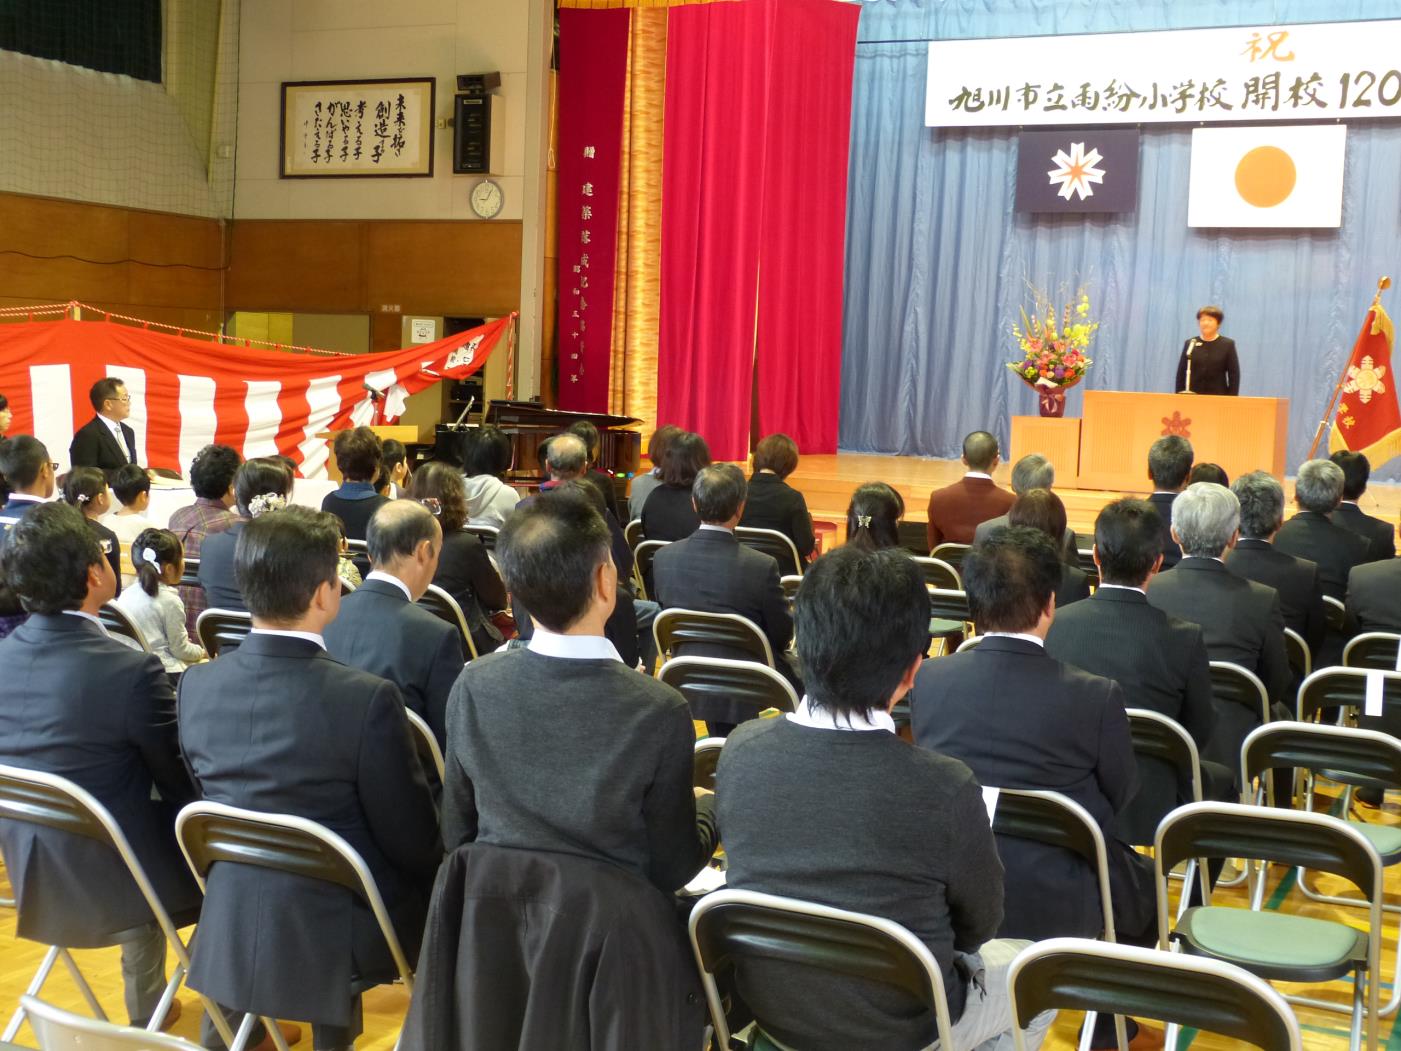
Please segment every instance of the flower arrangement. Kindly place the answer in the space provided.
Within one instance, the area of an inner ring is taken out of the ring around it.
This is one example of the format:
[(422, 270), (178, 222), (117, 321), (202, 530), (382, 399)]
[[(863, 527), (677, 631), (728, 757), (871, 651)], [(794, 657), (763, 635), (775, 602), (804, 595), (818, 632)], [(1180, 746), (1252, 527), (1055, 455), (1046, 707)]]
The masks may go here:
[(1029, 318), (1025, 310), (1021, 310), (1021, 326), (1013, 325), (1012, 333), (1022, 353), (1021, 360), (1006, 365), (1032, 388), (1068, 388), (1079, 382), (1093, 361), (1087, 354), (1089, 345), (1100, 324), (1090, 319), (1090, 299), (1082, 289), (1075, 302), (1065, 304), (1058, 327), (1055, 309), (1044, 294), (1037, 293), (1033, 315)]

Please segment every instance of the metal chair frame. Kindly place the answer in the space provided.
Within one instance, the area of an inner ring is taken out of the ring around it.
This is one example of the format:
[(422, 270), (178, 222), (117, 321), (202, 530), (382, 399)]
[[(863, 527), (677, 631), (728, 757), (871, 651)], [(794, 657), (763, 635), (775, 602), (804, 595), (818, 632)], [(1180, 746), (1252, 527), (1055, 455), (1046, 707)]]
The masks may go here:
[[(414, 977), (373, 875), (359, 853), (340, 836), (316, 822), (290, 815), (266, 814), (212, 802), (195, 802), (187, 805), (177, 815), (175, 825), (177, 840), (202, 893), (206, 891), (208, 870), (217, 862), (254, 865), (280, 871), (287, 871), (263, 858), (255, 844), (226, 845), (211, 852), (213, 856), (196, 855), (187, 836), (190, 828), (221, 822), (235, 829), (239, 826), (273, 828), (292, 833), (319, 852), (328, 851), (355, 876), (355, 882), (345, 879), (336, 883), (356, 894), (368, 905), (376, 919), (407, 992), (413, 996)], [(245, 1051), (258, 1017), (250, 1013), (245, 1015), (228, 1051)], [(280, 1030), (273, 1019), (262, 1017), (263, 1023), (280, 1051), (289, 1051)], [(311, 878), (323, 878), (306, 873)]]
[[(1227, 990), (1250, 1008), (1239, 1004), (1231, 1031), (1222, 1034), (1252, 1043), (1266, 1051), (1302, 1051), (1303, 1045), (1297, 1019), (1284, 998), (1266, 982), (1243, 969), (1211, 958), (1076, 938), (1058, 938), (1041, 941), (1022, 951), (1010, 965), (1008, 978), (1013, 1020), (1013, 1044), (1016, 1051), (1026, 1051), (1022, 1025), (1046, 1009), (1107, 1010), (1118, 1008), (1132, 1015), (1205, 1030), (1198, 1013), (1207, 986), (1216, 986), (1221, 995), (1212, 997), (1211, 1005), (1220, 1011)], [(1035, 1001), (1029, 1003), (1032, 984), (1044, 978), (1048, 980)], [(1171, 1011), (1161, 1009), (1164, 1001), (1171, 999)], [(1275, 1031), (1261, 1035), (1266, 1024)], [(1120, 1037), (1120, 1051), (1127, 1046)]]
[[(1180, 779), (1185, 775), (1190, 783), (1192, 803), (1203, 801), (1202, 778), (1199, 751), (1194, 740), (1181, 724), (1167, 716), (1151, 710), (1131, 708), (1125, 710), (1129, 720), (1133, 749), (1136, 757), (1145, 756), (1173, 764)], [(1190, 859), (1184, 871), (1180, 876), (1174, 873), (1169, 878), (1181, 879), (1188, 885), (1195, 876), (1197, 865), (1196, 859)], [(1182, 894), (1177, 915), (1181, 916), (1188, 906), (1189, 896)]]
[(707, 737), (697, 739), (694, 750), (693, 773), (693, 787), (713, 791), (715, 787), (715, 772), (722, 749), (726, 739), (721, 737)]
[(638, 545), (646, 538), (642, 530), (642, 523), (640, 518), (635, 518), (627, 522), (623, 528), (624, 538), (630, 549), (635, 552)]
[[(146, 1031), (158, 1033), (190, 966), (189, 950), (120, 826), (102, 803), (80, 786), (67, 779), (51, 773), (0, 765), (0, 818), (42, 825), (107, 844), (117, 853), (135, 883), (176, 958), (176, 966), (152, 1014)], [(107, 1022), (107, 1017), (90, 986), (66, 947), (51, 945), (22, 997), (38, 997), (56, 962), (62, 960), (96, 1018)], [(197, 994), (225, 1042), (232, 1040), (232, 1032), (215, 1005), (201, 994)], [(23, 1000), (0, 1036), (0, 1043), (12, 1042), (28, 1012)], [(68, 807), (64, 822), (41, 819), (42, 807), (56, 803), (54, 796), (61, 796)]]
[(1349, 640), (1343, 651), (1343, 666), (1381, 670), (1401, 670), (1401, 634), (1386, 632), (1364, 632)]
[[(216, 633), (226, 628), (233, 634), (239, 635), (240, 641), (252, 630), (252, 614), (247, 612), (217, 608), (208, 608), (200, 613), (196, 621), (196, 634), (201, 645), (212, 660), (216, 658), (220, 652), (219, 637)], [(247, 630), (240, 632), (235, 631), (233, 625), (237, 623), (247, 623)]]
[(638, 597), (644, 600), (648, 600), (652, 597), (648, 592), (645, 579), (646, 570), (650, 568), (657, 551), (671, 542), (669, 541), (643, 539), (633, 550), (633, 572), (634, 582)]
[[(1298, 850), (1282, 841), (1284, 828), (1294, 825), (1310, 827), (1317, 840), (1327, 841), (1339, 853), (1367, 859), (1369, 887), (1360, 885), (1339, 860), (1337, 869), (1325, 869), (1354, 883), (1369, 896), (1366, 966), (1354, 969), (1350, 1050), (1357, 1051), (1362, 1045), (1364, 1025), (1367, 1051), (1376, 1051), (1379, 1016), (1382, 868), (1379, 855), (1363, 834), (1339, 819), (1314, 813), (1227, 803), (1204, 802), (1185, 805), (1162, 819), (1155, 841), (1155, 886), (1158, 908), (1159, 948), (1167, 948), (1174, 945), (1169, 927), (1166, 871), (1178, 862), (1197, 855), (1203, 906), (1210, 906), (1212, 890), (1204, 862), (1209, 857), (1241, 856), (1237, 848), (1248, 847), (1244, 854), (1250, 861), (1281, 862), (1295, 866)], [(1243, 820), (1256, 828), (1262, 840), (1269, 840), (1265, 828), (1272, 825), (1281, 832), (1269, 846), (1244, 842), (1236, 831), (1230, 849), (1206, 850), (1200, 840), (1205, 833), (1195, 827), (1212, 818), (1241, 825)], [(1349, 1013), (1341, 1005), (1311, 997), (1286, 995), (1290, 1003)], [(1308, 980), (1301, 977), (1290, 978), (1288, 966), (1259, 965), (1269, 974), (1256, 976), (1288, 981)], [(1254, 885), (1250, 909), (1261, 911), (1267, 875), (1264, 871)], [(1169, 1026), (1164, 1045), (1176, 1047), (1177, 1025)], [(1254, 973), (1258, 969), (1241, 964)]]
[[(795, 711), (800, 701), (793, 686), (773, 668), (755, 661), (735, 660), (724, 658), (698, 657), (673, 657), (665, 661), (657, 673), (658, 680), (671, 686), (684, 694), (688, 671), (704, 672), (707, 667), (717, 672), (746, 674), (763, 681), (781, 693), (787, 702), (787, 712)], [(693, 710), (692, 719), (701, 719)], [(759, 717), (761, 709), (751, 717)], [(721, 741), (725, 738), (712, 738)]]
[(756, 653), (762, 652), (765, 664), (772, 669), (777, 667), (770, 642), (761, 629), (750, 619), (738, 614), (726, 613), (713, 613), (676, 607), (660, 610), (653, 622), (653, 633), (658, 653), (665, 656), (671, 653), (676, 643), (671, 634), (673, 622), (690, 620), (701, 622), (709, 621), (715, 624), (730, 624), (740, 631), (747, 630), (754, 638), (754, 649)]
[[(735, 530), (735, 537), (742, 544), (759, 552), (773, 556), (778, 563), (780, 575), (794, 573), (801, 576), (804, 571), (804, 564), (791, 538), (775, 529), (737, 526)], [(776, 549), (792, 560), (786, 565), (775, 553)]]
[(429, 757), (437, 773), (440, 784), (445, 780), (445, 763), (442, 750), (431, 728), (421, 716), (406, 707), (405, 714), (415, 737), (418, 752)]
[(962, 561), (973, 545), (945, 541), (938, 544), (928, 553), (929, 557), (941, 560), (950, 565), (961, 574)]
[(498, 528), (490, 525), (473, 525), (469, 524), (462, 526), (463, 530), (478, 538), (489, 553), (494, 553), (499, 533)]
[(1324, 595), (1323, 599), (1326, 621), (1328, 628), (1336, 633), (1342, 633), (1346, 624), (1346, 607), (1342, 601), (1332, 596)]
[(1286, 653), (1292, 657), (1290, 661), (1291, 666), (1301, 667), (1303, 673), (1300, 677), (1301, 681), (1313, 671), (1313, 658), (1311, 650), (1307, 642), (1298, 632), (1286, 627), (1284, 633)]
[[(1363, 707), (1368, 676), (1379, 675), (1383, 677), (1385, 694), (1388, 686), (1401, 690), (1401, 672), (1382, 669), (1333, 666), (1314, 671), (1301, 683), (1297, 696), (1296, 714), (1299, 721), (1312, 722), (1323, 708), (1359, 709)], [(1345, 696), (1330, 696), (1326, 685), (1320, 687), (1320, 683), (1327, 684), (1329, 680), (1341, 684), (1352, 684), (1356, 686), (1356, 690), (1348, 689)], [(1401, 691), (1396, 702), (1401, 704)]]
[[(889, 920), (784, 897), (743, 890), (723, 889), (704, 896), (692, 910), (688, 925), (690, 939), (709, 1008), (717, 1046), (729, 1049), (731, 1034), (715, 978), (715, 969), (730, 953), (723, 952), (720, 958), (712, 958), (704, 948), (708, 931), (707, 918), (720, 909), (745, 909), (758, 921), (768, 912), (809, 917), (828, 930), (835, 950), (843, 934), (853, 926), (880, 937), (888, 951), (887, 960), (899, 956), (911, 959), (922, 969), (925, 986), (922, 997), (934, 1014), (937, 1029), (935, 1037), (945, 1034), (940, 1051), (962, 1051), (953, 1046), (951, 1022), (941, 968), (929, 949), (905, 928)], [(785, 938), (783, 932), (764, 930), (750, 938), (779, 959), (785, 945), (799, 944), (797, 936)], [(840, 960), (841, 954), (834, 951), (833, 956)]]
[(430, 584), (417, 604), (456, 628), (463, 644), (465, 661), (477, 660), (478, 654), (464, 615), (462, 609), (453, 596), (439, 586)]
[(941, 559), (930, 556), (913, 556), (912, 560), (921, 567), (927, 587), (949, 591), (963, 591), (963, 584), (960, 572), (951, 564)]
[(124, 610), (114, 602), (107, 602), (98, 610), (98, 617), (109, 634), (126, 638), (136, 643), (143, 652), (151, 652), (150, 647), (140, 630)]
[(193, 1051), (200, 1051), (199, 1045), (168, 1034), (118, 1025), (107, 1021), (89, 1018), (64, 1010), (30, 995), (23, 995), (20, 1000), (43, 1051)]
[(200, 561), (198, 557), (188, 557), (184, 558), (184, 572), (177, 586), (204, 589), (200, 581), (198, 575)]
[(1209, 661), (1213, 688), (1213, 697), (1217, 696), (1216, 687), (1233, 679), (1241, 680), (1253, 686), (1259, 701), (1258, 713), (1262, 724), (1270, 722), (1270, 705), (1268, 691), (1264, 684), (1256, 674), (1241, 666), (1232, 662), (1218, 661)]

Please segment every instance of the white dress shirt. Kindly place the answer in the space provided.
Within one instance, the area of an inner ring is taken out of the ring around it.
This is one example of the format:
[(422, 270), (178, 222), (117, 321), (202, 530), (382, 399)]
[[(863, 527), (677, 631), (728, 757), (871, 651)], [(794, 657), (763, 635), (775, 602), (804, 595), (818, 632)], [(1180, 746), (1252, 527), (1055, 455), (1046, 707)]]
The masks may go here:
[(888, 711), (876, 710), (866, 714), (837, 715), (819, 707), (814, 708), (805, 694), (795, 711), (784, 716), (789, 720), (799, 725), (811, 728), (844, 731), (884, 731), (896, 734), (895, 722)]
[(314, 643), (324, 651), (326, 647), (323, 638), (320, 634), (293, 630), (258, 628), (252, 628), (250, 635), (265, 635), (295, 638)]
[(974, 478), (992, 480), (991, 475), (985, 472), (973, 471), (969, 471), (965, 473), (965, 478)]
[(1005, 632), (987, 632), (982, 635), (983, 639), (1001, 637), (1015, 639), (1036, 644), (1038, 646), (1044, 649), (1045, 643), (1043, 639), (1036, 635), (1027, 633)]
[(117, 444), (123, 455), (130, 462), (130, 455), (121, 423), (110, 419), (104, 416), (99, 416), (112, 434)]
[(613, 644), (604, 636), (565, 635), (552, 632), (536, 624), (527, 648), (538, 655), (568, 659), (609, 659), (622, 663), (621, 658)]
[(375, 580), (387, 582), (397, 586), (407, 599), (411, 602), (413, 601), (410, 590), (404, 582), (391, 574), (382, 571), (374, 570), (367, 574), (364, 579), (364, 582)]
[(1110, 589), (1115, 589), (1135, 591), (1146, 596), (1146, 590), (1140, 587), (1105, 583), (1101, 582), (1099, 585), (1099, 590)]

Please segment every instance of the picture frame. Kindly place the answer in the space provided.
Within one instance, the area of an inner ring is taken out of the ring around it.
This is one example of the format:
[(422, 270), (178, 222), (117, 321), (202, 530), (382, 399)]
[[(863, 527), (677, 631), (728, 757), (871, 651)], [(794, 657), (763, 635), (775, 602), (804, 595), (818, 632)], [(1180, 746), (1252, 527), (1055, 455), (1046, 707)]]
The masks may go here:
[(434, 168), (434, 146), (436, 77), (282, 82), (279, 157), (280, 178), (341, 178), (432, 177)]

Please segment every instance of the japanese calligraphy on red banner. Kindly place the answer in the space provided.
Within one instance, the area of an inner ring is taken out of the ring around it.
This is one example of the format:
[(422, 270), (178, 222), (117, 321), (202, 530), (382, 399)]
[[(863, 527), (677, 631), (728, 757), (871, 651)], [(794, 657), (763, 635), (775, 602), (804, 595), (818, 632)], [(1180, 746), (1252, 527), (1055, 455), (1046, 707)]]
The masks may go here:
[(930, 43), (925, 124), (932, 127), (1090, 124), (1401, 118), (1401, 20), (1388, 20), (1128, 33), (1056, 36), (1052, 47), (1045, 37), (934, 41)]

